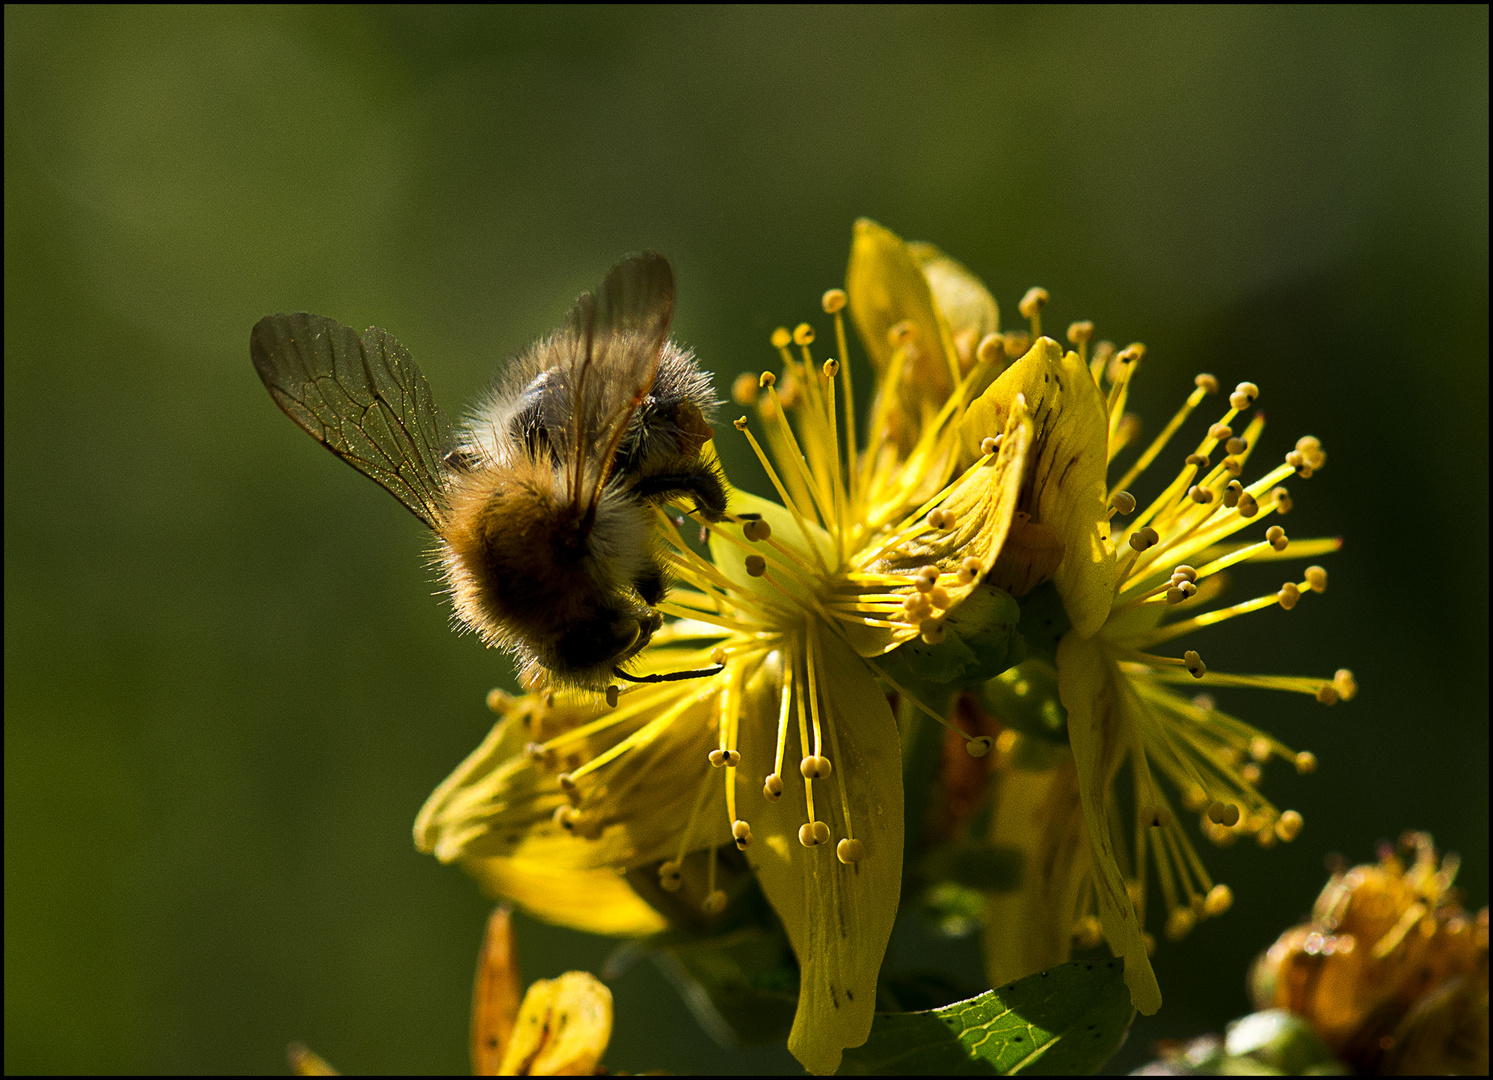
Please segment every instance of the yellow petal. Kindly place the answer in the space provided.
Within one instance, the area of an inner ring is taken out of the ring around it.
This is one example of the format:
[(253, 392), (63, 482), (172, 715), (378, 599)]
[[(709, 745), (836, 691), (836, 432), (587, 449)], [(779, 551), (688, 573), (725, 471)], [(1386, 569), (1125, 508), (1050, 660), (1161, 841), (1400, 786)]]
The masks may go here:
[[(808, 821), (804, 784), (795, 765), (800, 755), (790, 752), (784, 766), (785, 791), (777, 802), (767, 802), (757, 791), (739, 801), (739, 813), (750, 822), (754, 839), (745, 852), (765, 893), (783, 921), (801, 968), (801, 997), (787, 1047), (811, 1073), (828, 1074), (838, 1069), (843, 1049), (865, 1043), (874, 1013), (877, 978), (897, 910), (902, 869), (903, 817), (900, 750), (895, 722), (884, 695), (864, 663), (831, 633), (819, 631), (816, 676), (821, 699), (833, 712), (825, 721), (835, 725), (838, 755), (825, 732), (825, 752), (833, 759), (834, 777), (812, 783), (816, 816), (830, 825), (831, 842), (809, 849), (800, 844), (799, 827)], [(742, 725), (742, 778), (761, 778), (773, 769), (777, 695), (774, 687), (749, 690)], [(846, 834), (838, 777), (843, 777), (855, 839), (864, 847), (864, 858), (848, 866), (837, 857), (837, 844)]]
[(1083, 637), (1092, 636), (1103, 625), (1112, 604), (1116, 567), (1107, 514), (1105, 479), (1107, 464), (1107, 424), (1102, 399), (1089, 371), (1074, 352), (1064, 355), (1055, 341), (1042, 337), (1022, 359), (1005, 370), (969, 408), (958, 427), (965, 460), (976, 459), (982, 439), (1001, 431), (1018, 395), (1024, 395), (1036, 432), (1023, 492), (1023, 506), (1033, 521), (1052, 529), (1065, 548), (1054, 577), (1070, 621)]
[(924, 274), (939, 312), (945, 320), (951, 333), (961, 373), (967, 373), (974, 365), (976, 348), (985, 335), (999, 332), (999, 311), (997, 303), (981, 281), (964, 266), (931, 244), (923, 242), (910, 242), (905, 246)]
[(523, 860), (475, 857), (462, 860), (462, 867), (478, 881), (488, 895), (509, 900), (528, 914), (547, 922), (587, 932), (622, 937), (645, 936), (666, 929), (666, 920), (640, 898), (617, 870), (607, 868), (580, 870)]
[(1119, 714), (1114, 705), (1108, 664), (1097, 643), (1082, 637), (1075, 627), (1060, 640), (1057, 653), (1059, 697), (1068, 714), (1068, 728), (1090, 846), (1093, 875), (1101, 923), (1112, 951), (1125, 960), (1125, 978), (1134, 1006), (1145, 1015), (1155, 1014), (1161, 1004), (1160, 990), (1147, 955), (1139, 922), (1117, 863), (1106, 810), (1116, 772), (1128, 749), (1129, 740), (1119, 726)]
[[(901, 238), (871, 220), (863, 218), (856, 221), (846, 282), (850, 314), (878, 377), (877, 401), (872, 410), (873, 426), (886, 426), (891, 438), (904, 452), (914, 444), (925, 415), (943, 406), (959, 377), (955, 345), (948, 326), (939, 312), (927, 278)], [(913, 332), (900, 363), (889, 337), (892, 328), (906, 322)], [(882, 433), (873, 429), (873, 439)]]
[(500, 1075), (593, 1075), (609, 1041), (613, 1020), (612, 995), (608, 988), (588, 972), (571, 971), (553, 980), (535, 981), (525, 995), (510, 1042), (499, 1069)]
[[(1007, 417), (999, 452), (966, 471), (939, 506), (954, 517), (954, 527), (942, 531), (926, 526), (926, 517), (917, 517), (889, 536), (882, 536), (850, 560), (853, 567), (870, 573), (914, 575), (924, 566), (933, 565), (944, 575), (955, 575), (966, 558), (975, 558), (980, 563), (980, 573), (972, 576), (968, 584), (945, 581), (944, 588), (950, 597), (950, 611), (964, 599), (995, 563), (1005, 545), (1019, 498), (1032, 443), (1033, 425), (1019, 402)], [(919, 631), (911, 624), (895, 627), (847, 626), (845, 635), (857, 653), (869, 657), (880, 655), (915, 637)], [(897, 591), (910, 595), (914, 589), (910, 584)]]
[(1088, 868), (1088, 845), (1073, 756), (1065, 747), (1022, 736), (998, 764), (991, 842), (1020, 850), (1024, 855), (1020, 888), (986, 896), (984, 942), (987, 975), (992, 986), (1000, 986), (1069, 960), (1080, 888)]

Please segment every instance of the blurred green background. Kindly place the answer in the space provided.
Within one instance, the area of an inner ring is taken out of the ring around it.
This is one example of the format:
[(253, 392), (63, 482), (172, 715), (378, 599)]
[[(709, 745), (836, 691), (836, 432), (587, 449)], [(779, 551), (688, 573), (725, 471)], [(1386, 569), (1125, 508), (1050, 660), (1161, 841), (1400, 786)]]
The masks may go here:
[[(316, 447), (273, 407), (248, 362), (249, 327), (266, 312), (304, 310), (388, 328), (409, 346), (452, 413), (625, 251), (652, 247), (675, 260), (679, 333), (722, 378), (771, 362), (770, 328), (817, 316), (820, 291), (841, 281), (852, 219), (866, 213), (909, 238), (933, 240), (986, 278), (1010, 320), (1027, 285), (1051, 289), (1048, 326), (1093, 317), (1101, 335), (1150, 346), (1133, 405), (1156, 431), (1201, 370), (1262, 385), (1268, 459), (1310, 431), (1331, 451), (1327, 470), (1293, 487), (1292, 535), (1344, 534), (1328, 595), (1232, 624), (1199, 646), (1219, 671), (1358, 672), (1359, 700), (1331, 710), (1281, 695), (1230, 696), (1224, 703), (1322, 759), (1314, 778), (1271, 774), (1267, 793), (1305, 813), (1307, 829), (1289, 848), (1203, 851), (1239, 897), (1234, 911), (1156, 956), (1167, 1008), (1139, 1024), (1114, 1068), (1133, 1066), (1156, 1036), (1197, 1034), (1245, 1011), (1245, 963), (1311, 904), (1329, 851), (1367, 860), (1378, 840), (1418, 826), (1463, 854), (1470, 903), (1487, 903), (1487, 585), (1488, 9), (813, 9), (5, 9), (5, 1070), (247, 1073), (283, 1069), (285, 1043), (302, 1038), (346, 1071), (465, 1072), (470, 975), (487, 905), (463, 875), (413, 851), (409, 829), (420, 802), (486, 731), (485, 690), (512, 678), (504, 659), (449, 631), (417, 523), (380, 490)], [(723, 1051), (701, 1033), (657, 969), (644, 963), (618, 981), (613, 1070), (752, 1071), (793, 1067), (782, 1049)], [(601, 963), (609, 943), (525, 922), (521, 944), (528, 978)], [(757, 482), (735, 443), (722, 439), (734, 475)], [(943, 950), (972, 965), (973, 940)], [(892, 962), (917, 963), (906, 935)]]

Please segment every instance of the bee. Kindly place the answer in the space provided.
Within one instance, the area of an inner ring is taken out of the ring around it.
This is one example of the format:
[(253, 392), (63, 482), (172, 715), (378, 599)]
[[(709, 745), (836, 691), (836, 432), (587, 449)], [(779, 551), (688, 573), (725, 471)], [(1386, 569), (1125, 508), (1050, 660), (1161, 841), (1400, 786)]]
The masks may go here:
[(274, 401), (295, 423), (337, 456), (390, 492), (434, 533), (439, 564), (460, 625), (514, 656), (524, 684), (603, 688), (615, 676), (634, 681), (686, 678), (719, 670), (632, 676), (621, 667), (644, 647), (663, 622), (657, 606), (670, 586), (654, 540), (655, 506), (690, 498), (698, 515), (713, 522), (726, 519), (726, 486), (713, 457), (702, 454), (715, 404), (710, 376), (669, 336), (675, 301), (673, 270), (664, 256), (644, 252), (616, 264), (596, 291), (579, 297), (564, 324), (510, 361), (494, 388), (457, 431), (437, 407), (423, 376), (405, 347), (380, 327), (360, 334), (335, 320), (304, 313), (267, 316), (251, 331), (251, 359)]

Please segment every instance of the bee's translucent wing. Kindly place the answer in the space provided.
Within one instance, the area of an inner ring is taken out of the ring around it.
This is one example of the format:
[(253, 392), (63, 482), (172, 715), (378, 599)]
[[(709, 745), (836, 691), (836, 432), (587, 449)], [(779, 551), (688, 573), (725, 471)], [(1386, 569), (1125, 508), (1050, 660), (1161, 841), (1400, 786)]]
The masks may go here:
[(574, 503), (594, 506), (606, 481), (614, 455), (634, 412), (652, 388), (664, 343), (668, 337), (674, 309), (674, 280), (670, 261), (654, 252), (629, 256), (612, 268), (596, 292), (583, 294), (570, 313), (567, 333), (569, 348), (567, 381), (572, 389), (573, 416), (569, 450), (571, 492)]
[(296, 424), (331, 451), (390, 492), (427, 525), (435, 529), (442, 516), (441, 454), (452, 444), (452, 427), (433, 401), (427, 382), (403, 344), (380, 328), (371, 328), (361, 335), (348, 326), (320, 315), (300, 313), (269, 315), (258, 322), (250, 333), (253, 364), (275, 402)]

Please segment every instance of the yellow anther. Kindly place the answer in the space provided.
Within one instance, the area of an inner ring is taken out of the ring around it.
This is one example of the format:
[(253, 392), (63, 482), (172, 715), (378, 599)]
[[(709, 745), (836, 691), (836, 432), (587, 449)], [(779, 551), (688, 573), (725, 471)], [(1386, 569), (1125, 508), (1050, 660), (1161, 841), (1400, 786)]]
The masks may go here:
[(532, 760), (536, 762), (542, 762), (546, 756), (546, 751), (543, 745), (537, 742), (530, 742), (525, 744), (524, 751), (527, 756)]
[(1240, 459), (1233, 456), (1228, 456), (1223, 460), (1222, 465), (1233, 477), (1237, 477), (1243, 473), (1243, 463)]
[(1216, 707), (1216, 702), (1212, 695), (1203, 693), (1193, 696), (1192, 703), (1194, 707), (1204, 712), (1212, 712)]
[(907, 597), (903, 603), (904, 611), (911, 622), (920, 623), (932, 616), (933, 610), (931, 603), (923, 593), (916, 593)]
[(1219, 388), (1218, 380), (1211, 374), (1205, 373), (1201, 373), (1196, 376), (1194, 381), (1196, 386), (1204, 390), (1206, 394), (1214, 394), (1218, 392)]
[(1180, 564), (1172, 571), (1172, 581), (1179, 581), (1196, 582), (1197, 578), (1197, 572), (1195, 568), (1186, 564)]
[(1206, 666), (1196, 650), (1188, 650), (1184, 652), (1184, 664), (1194, 678), (1202, 678), (1206, 671)]
[(1255, 498), (1247, 491), (1243, 491), (1239, 496), (1237, 506), (1238, 511), (1240, 515), (1246, 518), (1250, 518), (1256, 515), (1260, 509)]
[(1179, 604), (1196, 594), (1197, 588), (1193, 583), (1184, 580), (1168, 588), (1165, 594), (1166, 602), (1171, 605)]
[(826, 314), (834, 314), (844, 309), (847, 303), (847, 294), (843, 289), (831, 288), (824, 293), (822, 299), (822, 307)]
[(1240, 767), (1239, 771), (1242, 778), (1249, 784), (1256, 787), (1261, 781), (1263, 773), (1259, 765), (1253, 762), (1249, 762)]
[(942, 620), (934, 619), (923, 622), (919, 632), (923, 642), (932, 645), (940, 644), (945, 639), (946, 633)]
[(1286, 551), (1289, 541), (1282, 527), (1276, 525), (1267, 529), (1266, 540), (1276, 552)]
[(1334, 686), (1330, 684), (1324, 684), (1317, 689), (1315, 697), (1317, 701), (1322, 704), (1331, 706), (1336, 704), (1340, 701), (1340, 696)]
[(732, 401), (741, 406), (749, 406), (755, 403), (758, 398), (759, 380), (749, 373), (743, 372), (737, 376), (732, 385)]
[(921, 592), (930, 592), (935, 585), (939, 576), (939, 569), (933, 565), (926, 565), (921, 567), (915, 576), (915, 587)]
[(936, 586), (928, 593), (928, 597), (934, 608), (943, 610), (947, 610), (951, 605), (951, 599), (947, 591), (940, 586)]
[(991, 333), (985, 335), (978, 344), (975, 351), (975, 356), (978, 363), (984, 365), (993, 365), (1003, 360), (1006, 354), (1002, 337), (997, 334)]
[(1049, 301), (1049, 293), (1042, 287), (1031, 287), (1025, 294), (1021, 300), (1018, 307), (1022, 317), (1029, 320), (1037, 317), (1041, 309)]
[(1204, 789), (1196, 784), (1192, 784), (1183, 795), (1183, 805), (1190, 812), (1196, 813), (1201, 811), (1208, 805), (1209, 799)]
[(1229, 425), (1222, 423), (1216, 423), (1209, 428), (1209, 437), (1220, 442), (1225, 442), (1231, 439), (1233, 433), (1232, 429)]
[(792, 335), (788, 328), (780, 326), (774, 330), (771, 336), (771, 342), (774, 347), (779, 349), (786, 348), (792, 341)]
[(619, 688), (615, 685), (608, 685), (604, 690), (605, 699), (609, 708), (616, 708), (619, 698)]
[(1320, 593), (1325, 592), (1327, 585), (1327, 571), (1319, 565), (1315, 565), (1305, 568), (1304, 577), (1309, 587), (1315, 592)]
[(727, 900), (726, 894), (723, 890), (717, 889), (710, 892), (701, 903), (702, 910), (708, 914), (718, 914), (726, 908)]
[(1137, 362), (1142, 359), (1146, 351), (1145, 344), (1136, 342), (1128, 345), (1117, 354), (1115, 358), (1116, 362), (1122, 364), (1129, 364)]
[(1257, 735), (1251, 738), (1249, 745), (1249, 754), (1255, 761), (1263, 763), (1269, 759), (1272, 753), (1272, 745), (1269, 740), (1262, 736)]
[(1148, 932), (1142, 932), (1142, 942), (1148, 957), (1154, 956), (1156, 948), (1156, 941), (1154, 935)]
[(1232, 891), (1229, 886), (1220, 883), (1210, 889), (1204, 901), (1205, 912), (1210, 917), (1216, 917), (1225, 913), (1232, 907), (1233, 899)]
[(777, 380), (776, 374), (769, 370), (764, 370), (759, 377), (759, 385), (763, 388), (769, 388), (774, 386)]
[(1288, 514), (1293, 508), (1293, 503), (1288, 491), (1283, 487), (1275, 487), (1270, 493), (1276, 512), (1281, 515)]
[(1248, 382), (1240, 382), (1230, 398), (1230, 404), (1233, 409), (1241, 411), (1251, 406), (1259, 394), (1259, 389), (1255, 384)]
[(982, 568), (980, 561), (976, 557), (969, 556), (964, 559), (956, 573), (956, 581), (963, 586), (967, 586), (973, 583), (980, 575)]
[(1188, 494), (1190, 499), (1194, 502), (1200, 505), (1207, 505), (1213, 501), (1214, 495), (1212, 491), (1200, 485), (1194, 485), (1189, 490)]
[(1092, 339), (1095, 329), (1094, 323), (1090, 321), (1077, 321), (1069, 325), (1066, 336), (1069, 342), (1076, 345), (1086, 344)]
[(760, 577), (764, 575), (766, 571), (766, 563), (765, 558), (759, 555), (753, 554), (747, 556), (745, 560), (745, 569), (749, 576), (756, 577)]
[(771, 535), (771, 527), (767, 521), (760, 519), (746, 521), (743, 527), (743, 534), (746, 539), (753, 542), (758, 542), (768, 539)]
[(1185, 464), (1207, 469), (1210, 465), (1210, 460), (1208, 455), (1195, 453), (1187, 456), (1185, 460)]
[(981, 442), (980, 449), (981, 455), (987, 455), (994, 454), (998, 447), (998, 440), (994, 437), (986, 437)]
[(1229, 828), (1233, 827), (1240, 821), (1240, 809), (1235, 803), (1216, 800), (1209, 805), (1207, 812), (1208, 819), (1216, 824)]
[(793, 342), (801, 347), (812, 343), (815, 339), (815, 333), (812, 327), (806, 323), (800, 323), (793, 331)]
[(823, 823), (815, 822), (802, 824), (798, 832), (798, 837), (802, 846), (809, 848), (815, 847), (819, 842), (814, 825)]
[(1118, 491), (1110, 498), (1110, 505), (1119, 515), (1128, 515), (1133, 512), (1136, 506), (1136, 499), (1129, 491)]
[(1289, 843), (1298, 836), (1304, 824), (1304, 819), (1298, 811), (1288, 810), (1281, 814), (1279, 819), (1275, 822), (1274, 830), (1279, 839)]
[(487, 695), (485, 700), (487, 708), (492, 712), (499, 715), (506, 713), (516, 700), (511, 694), (501, 688), (493, 688)]
[(825, 361), (821, 368), (823, 375), (827, 378), (833, 378), (838, 374), (839, 368), (839, 361), (831, 357)]
[(1356, 680), (1351, 670), (1345, 668), (1337, 671), (1334, 676), (1334, 686), (1342, 701), (1350, 701), (1355, 697), (1358, 691)]
[(749, 823), (738, 818), (732, 825), (732, 835), (738, 849), (744, 850), (752, 842), (752, 835)]
[(1300, 751), (1295, 756), (1294, 763), (1298, 773), (1304, 775), (1314, 773), (1318, 764), (1316, 756), (1311, 751)]
[(889, 342), (894, 348), (902, 346), (914, 340), (917, 335), (917, 327), (911, 320), (903, 320), (890, 327), (887, 333)]
[(664, 890), (672, 892), (681, 888), (682, 880), (679, 863), (670, 859), (661, 864), (658, 871), (661, 886)]
[(1230, 455), (1240, 455), (1247, 451), (1249, 447), (1247, 441), (1241, 438), (1229, 438), (1225, 445), (1226, 452)]
[(764, 797), (767, 801), (774, 802), (778, 800), (783, 793), (784, 787), (781, 777), (776, 773), (772, 773), (765, 778), (763, 790)]
[(823, 756), (809, 755), (800, 760), (800, 771), (805, 779), (824, 779), (830, 777), (832, 770), (832, 765), (829, 759)]
[(994, 741), (988, 736), (978, 736), (966, 741), (965, 747), (966, 751), (970, 756), (978, 758), (987, 755), (994, 745)]
[(1301, 594), (1297, 585), (1293, 582), (1284, 582), (1277, 595), (1278, 601), (1281, 607), (1286, 610), (1291, 610), (1299, 601)]
[(863, 859), (865, 855), (864, 845), (859, 839), (847, 838), (842, 840), (837, 844), (836, 851), (837, 857), (842, 864), (849, 865), (857, 863)]
[(562, 804), (556, 807), (552, 815), (553, 823), (567, 830), (573, 830), (578, 813), (575, 808), (567, 804)]
[(1002, 336), (1004, 355), (1009, 358), (1018, 358), (1024, 355), (1031, 347), (1031, 335), (1023, 330), (1006, 331)]
[(717, 748), (710, 751), (708, 755), (708, 760), (713, 767), (722, 767), (727, 764), (726, 750)]
[(1159, 542), (1159, 535), (1153, 527), (1145, 526), (1129, 537), (1129, 545), (1137, 552), (1144, 551)]
[(1142, 812), (1141, 819), (1147, 827), (1166, 828), (1172, 824), (1173, 818), (1171, 811), (1166, 806), (1156, 805), (1146, 807)]
[(1169, 940), (1176, 941), (1180, 940), (1188, 935), (1196, 925), (1197, 917), (1189, 907), (1179, 907), (1172, 910), (1169, 914), (1166, 922), (1165, 933)]
[(1097, 917), (1093, 915), (1085, 915), (1076, 921), (1072, 930), (1073, 943), (1075, 948), (1086, 949), (1097, 947), (1103, 939), (1102, 925)]
[(1122, 415), (1115, 435), (1115, 445), (1123, 445), (1129, 443), (1138, 437), (1141, 429), (1141, 421), (1137, 414), (1127, 412)]
[(718, 646), (712, 650), (710, 658), (712, 663), (719, 665), (724, 663), (727, 657), (726, 651), (724, 647)]
[(569, 772), (561, 773), (557, 776), (557, 782), (562, 791), (569, 793), (574, 792), (577, 787), (576, 781)]
[(733, 421), (733, 426), (739, 431), (744, 431), (747, 429), (748, 423), (747, 417), (743, 416)]

